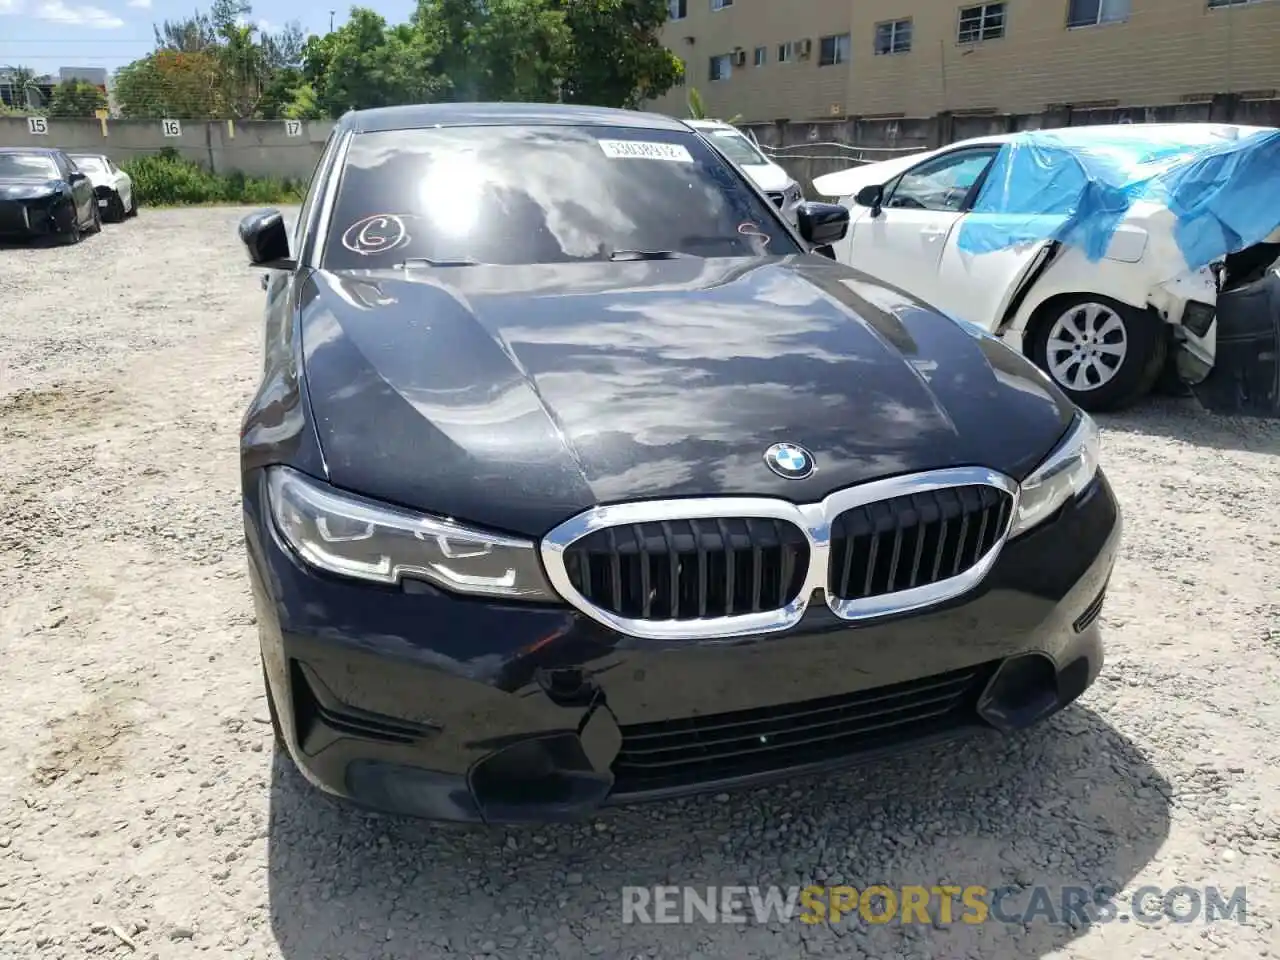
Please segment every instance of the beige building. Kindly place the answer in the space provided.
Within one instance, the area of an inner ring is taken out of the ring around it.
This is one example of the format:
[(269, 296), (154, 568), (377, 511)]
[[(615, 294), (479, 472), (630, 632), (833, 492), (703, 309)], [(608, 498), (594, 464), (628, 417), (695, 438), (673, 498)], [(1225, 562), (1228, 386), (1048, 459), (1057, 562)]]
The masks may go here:
[[(664, 29), (665, 44), (686, 62), (686, 85), (698, 88), (712, 117), (740, 114), (748, 122), (884, 116), (922, 117), (945, 111), (1039, 112), (1052, 105), (1095, 106), (1154, 106), (1192, 102), (1225, 92), (1267, 99), (1280, 84), (1280, 0), (1004, 0), (1000, 2), (957, 2), (953, 0), (670, 0), (672, 17)], [(686, 114), (686, 89), (677, 87), (650, 108), (677, 115)]]

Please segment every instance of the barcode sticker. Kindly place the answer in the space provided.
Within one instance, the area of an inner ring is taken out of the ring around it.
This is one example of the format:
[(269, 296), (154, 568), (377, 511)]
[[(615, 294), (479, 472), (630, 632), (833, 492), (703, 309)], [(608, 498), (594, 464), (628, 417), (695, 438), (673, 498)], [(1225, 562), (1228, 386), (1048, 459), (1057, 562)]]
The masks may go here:
[(694, 160), (687, 148), (679, 144), (630, 140), (601, 139), (597, 141), (605, 155), (614, 159), (645, 159), (669, 161), (693, 164)]

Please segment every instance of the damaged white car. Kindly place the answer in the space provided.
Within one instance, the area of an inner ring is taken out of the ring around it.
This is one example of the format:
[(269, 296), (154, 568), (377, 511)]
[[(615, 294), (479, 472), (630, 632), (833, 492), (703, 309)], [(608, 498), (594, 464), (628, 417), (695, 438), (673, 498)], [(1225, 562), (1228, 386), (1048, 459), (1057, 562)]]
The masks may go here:
[(848, 234), (834, 249), (836, 258), (999, 336), (1034, 360), (1078, 404), (1088, 410), (1121, 409), (1146, 395), (1170, 366), (1208, 407), (1234, 412), (1280, 415), (1280, 271), (1280, 129), (1231, 125), (1186, 123), (1064, 128), (981, 138), (817, 177), (813, 186), (823, 196), (836, 197), (852, 211)]

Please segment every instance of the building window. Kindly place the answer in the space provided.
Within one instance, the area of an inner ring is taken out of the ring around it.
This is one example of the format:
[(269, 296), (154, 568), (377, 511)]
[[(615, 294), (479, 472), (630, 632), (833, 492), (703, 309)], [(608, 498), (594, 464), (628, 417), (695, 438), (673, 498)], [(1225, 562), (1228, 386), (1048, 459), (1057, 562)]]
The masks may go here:
[(903, 19), (895, 21), (877, 24), (875, 36), (875, 54), (880, 55), (906, 53), (911, 50), (912, 28), (912, 19)]
[(733, 4), (734, 0), (711, 0), (711, 9), (714, 11), (722, 10), (731, 7)]
[(730, 53), (711, 57), (709, 63), (709, 81), (720, 81), (729, 79), (732, 71), (732, 63)]
[(757, 46), (754, 50), (754, 66), (759, 67), (766, 65), (767, 59), (767, 48), (764, 46)]
[(971, 43), (1000, 38), (1005, 35), (1005, 2), (988, 3), (962, 8), (960, 12), (958, 38), (959, 43)]
[(1131, 12), (1131, 0), (1069, 0), (1067, 28), (1090, 26), (1105, 23), (1123, 22), (1128, 20)]
[(777, 62), (782, 63), (790, 62), (795, 59), (796, 45), (794, 41), (790, 41), (778, 44), (777, 57)]
[(668, 19), (672, 21), (684, 20), (687, 16), (687, 0), (668, 0)]
[(820, 47), (819, 66), (829, 66), (848, 62), (850, 50), (850, 35), (846, 34), (822, 37), (820, 41)]
[(1235, 6), (1251, 5), (1257, 3), (1270, 2), (1270, 0), (1208, 0), (1208, 8), (1221, 8)]

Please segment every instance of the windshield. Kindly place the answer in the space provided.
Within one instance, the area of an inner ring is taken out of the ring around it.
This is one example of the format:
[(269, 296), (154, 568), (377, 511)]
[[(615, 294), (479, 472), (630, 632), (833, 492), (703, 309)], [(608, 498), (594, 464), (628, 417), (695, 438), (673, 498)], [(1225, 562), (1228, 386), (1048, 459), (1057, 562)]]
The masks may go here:
[(33, 153), (0, 153), (0, 178), (45, 180), (59, 178), (58, 170), (52, 158), (45, 154)]
[(773, 211), (701, 140), (689, 132), (597, 126), (478, 126), (365, 133), (354, 135), (343, 172), (323, 262), (327, 269), (384, 269), (405, 261), (472, 262), (508, 265), (633, 258), (640, 253), (732, 258), (802, 253)]
[(99, 174), (107, 172), (105, 165), (101, 159), (97, 157), (73, 156), (72, 159), (78, 168), (87, 173), (94, 173)]
[(704, 135), (710, 137), (720, 150), (734, 162), (740, 165), (763, 165), (769, 162), (753, 144), (742, 134), (736, 130), (726, 129), (710, 129), (702, 131)]

